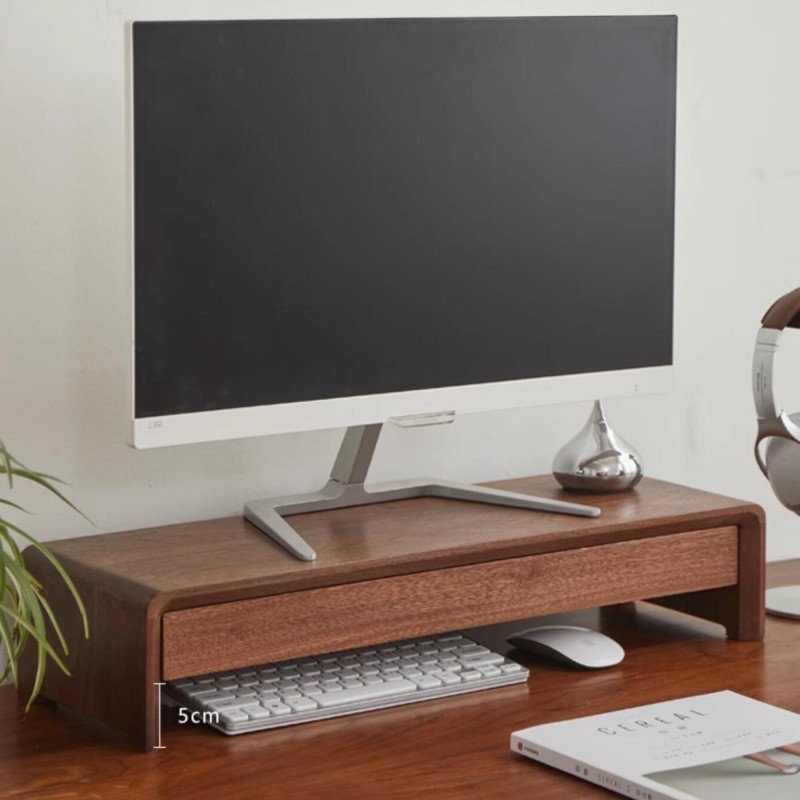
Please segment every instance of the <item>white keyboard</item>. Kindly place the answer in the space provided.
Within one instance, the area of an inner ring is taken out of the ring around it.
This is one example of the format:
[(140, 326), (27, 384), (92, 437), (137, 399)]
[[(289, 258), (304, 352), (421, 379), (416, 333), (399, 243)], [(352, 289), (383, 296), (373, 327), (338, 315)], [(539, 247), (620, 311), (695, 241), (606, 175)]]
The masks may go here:
[(211, 725), (226, 734), (236, 734), (294, 724), (524, 682), (529, 674), (526, 668), (457, 633), (445, 633), (351, 650), (170, 681), (167, 685), (168, 694), (193, 712), (184, 716)]

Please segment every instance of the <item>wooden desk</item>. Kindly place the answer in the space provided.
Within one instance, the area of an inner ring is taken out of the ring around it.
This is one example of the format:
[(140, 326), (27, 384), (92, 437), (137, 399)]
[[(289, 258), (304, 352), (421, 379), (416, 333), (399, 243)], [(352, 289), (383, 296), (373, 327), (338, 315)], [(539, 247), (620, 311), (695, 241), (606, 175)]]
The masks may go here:
[[(631, 493), (597, 496), (564, 492), (550, 475), (500, 483), (506, 489), (600, 505), (602, 516), (593, 519), (425, 498), (295, 516), (292, 522), (319, 554), (315, 563), (295, 560), (240, 517), (60, 541), (51, 545), (83, 595), (90, 617), (91, 639), (82, 642), (78, 613), (55, 572), (36, 550), (26, 549), (27, 564), (44, 585), (69, 640), (71, 679), (51, 667), (47, 672), (41, 696), (125, 732), (140, 748), (151, 749), (157, 741), (158, 702), (154, 682), (445, 631), (650, 598), (723, 625), (734, 639), (758, 640), (763, 632), (764, 512), (756, 505), (647, 478)], [(22, 661), (23, 693), (33, 681), (33, 658)], [(466, 700), (466, 707), (483, 708), (483, 700)], [(290, 739), (314, 734), (292, 733)]]
[[(11, 688), (0, 689), (0, 797), (48, 799), (201, 800), (224, 797), (281, 800), (397, 799), (442, 798), (573, 800), (614, 798), (612, 793), (509, 753), (509, 732), (529, 725), (728, 688), (800, 712), (800, 622), (768, 618), (764, 642), (729, 640), (721, 626), (643, 602), (606, 609), (559, 615), (558, 619), (598, 627), (618, 639), (628, 651), (624, 663), (604, 671), (584, 672), (526, 659), (532, 670), (529, 684), (272, 731), (228, 738), (208, 728), (180, 726), (169, 718), (164, 727), (165, 750), (147, 754), (134, 751), (126, 741), (93, 724), (39, 705), (22, 721)], [(482, 640), (502, 649), (503, 634), (520, 623), (482, 630)], [(792, 572), (800, 579), (799, 561)], [(785, 569), (783, 584), (792, 580)]]

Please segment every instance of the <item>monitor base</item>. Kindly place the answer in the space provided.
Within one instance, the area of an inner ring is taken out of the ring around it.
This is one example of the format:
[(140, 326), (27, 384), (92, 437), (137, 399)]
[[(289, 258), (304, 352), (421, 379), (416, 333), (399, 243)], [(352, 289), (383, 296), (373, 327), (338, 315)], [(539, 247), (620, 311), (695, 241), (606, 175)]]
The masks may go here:
[(601, 510), (592, 506), (548, 499), (518, 493), (466, 484), (423, 478), (394, 482), (366, 489), (365, 481), (381, 429), (382, 424), (348, 427), (327, 484), (318, 492), (252, 501), (245, 504), (244, 517), (300, 560), (315, 561), (316, 553), (308, 544), (283, 518), (291, 515), (426, 496), (436, 497), (591, 517), (599, 516)]
[(765, 599), (766, 603), (766, 612), (778, 616), (794, 619), (800, 619), (800, 586), (796, 585), (790, 585), (770, 589), (766, 591)]

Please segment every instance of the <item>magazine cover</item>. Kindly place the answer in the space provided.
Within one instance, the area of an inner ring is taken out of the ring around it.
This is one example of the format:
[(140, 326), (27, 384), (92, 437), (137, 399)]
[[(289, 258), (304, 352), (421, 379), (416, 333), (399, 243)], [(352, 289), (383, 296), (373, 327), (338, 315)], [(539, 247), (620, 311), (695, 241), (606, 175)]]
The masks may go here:
[(537, 726), (511, 733), (511, 749), (516, 753), (557, 768), (637, 800), (750, 800), (761, 797), (777, 800), (800, 798), (800, 715), (729, 691), (724, 691)]

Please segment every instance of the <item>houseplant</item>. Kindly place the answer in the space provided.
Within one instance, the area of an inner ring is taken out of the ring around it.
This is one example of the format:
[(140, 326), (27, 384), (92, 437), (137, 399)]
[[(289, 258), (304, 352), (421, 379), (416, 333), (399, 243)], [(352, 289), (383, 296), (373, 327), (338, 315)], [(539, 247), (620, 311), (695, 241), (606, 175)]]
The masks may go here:
[[(52, 564), (66, 584), (80, 611), (85, 637), (89, 635), (86, 610), (74, 584), (62, 566), (51, 552), (30, 534), (7, 518), (7, 511), (27, 513), (24, 508), (6, 497), (0, 497), (0, 650), (5, 649), (6, 663), (0, 683), (5, 682), (10, 676), (14, 684), (18, 685), (20, 657), (27, 646), (36, 647), (36, 669), (32, 690), (27, 702), (26, 711), (41, 689), (48, 658), (69, 675), (64, 659), (68, 654), (68, 646), (54, 611), (37, 580), (27, 569), (19, 541), (32, 545)], [(29, 469), (10, 453), (0, 439), (0, 477), (6, 490), (13, 490), (15, 480), (33, 483), (48, 491), (85, 517), (54, 485), (63, 482), (53, 476)]]

